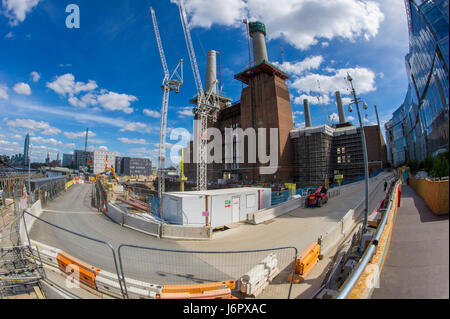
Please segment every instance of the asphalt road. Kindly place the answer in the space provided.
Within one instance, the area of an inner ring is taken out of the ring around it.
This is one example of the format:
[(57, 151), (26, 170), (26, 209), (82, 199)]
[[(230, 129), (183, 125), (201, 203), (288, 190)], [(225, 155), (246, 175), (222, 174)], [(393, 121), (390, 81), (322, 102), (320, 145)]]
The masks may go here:
[(384, 266), (381, 273), (379, 288), (375, 289), (372, 298), (377, 299), (449, 299), (449, 223), (448, 216), (435, 216), (421, 197), (417, 195), (414, 190), (406, 185), (402, 185), (402, 193), (401, 206), (398, 211), (390, 246)]
[[(286, 215), (262, 225), (241, 224), (238, 228), (216, 233), (211, 241), (187, 241), (161, 240), (117, 225), (90, 206), (92, 185), (76, 185), (45, 208), (41, 218), (66, 229), (110, 243), (116, 251), (121, 244), (127, 244), (165, 249), (184, 250), (222, 251), (250, 250), (286, 246), (295, 246), (300, 253), (304, 250), (324, 232), (338, 221), (352, 208), (356, 207), (364, 198), (363, 182), (359, 182), (352, 186), (348, 192), (332, 200), (322, 208), (308, 209), (298, 209)], [(125, 276), (158, 284), (167, 284), (229, 280), (245, 273), (267, 256), (271, 252), (236, 254), (199, 254), (171, 253), (147, 250), (128, 249), (121, 249)], [(75, 236), (41, 222), (37, 221), (30, 232), (30, 237), (37, 241), (60, 249), (82, 260), (106, 271), (115, 272), (114, 261), (111, 250), (105, 245)], [(387, 175), (383, 174), (371, 181), (372, 198), (369, 209), (373, 210), (384, 196), (382, 186), (372, 193), (375, 182), (382, 180)], [(280, 268), (290, 265), (293, 255), (293, 250), (285, 250), (277, 253)]]

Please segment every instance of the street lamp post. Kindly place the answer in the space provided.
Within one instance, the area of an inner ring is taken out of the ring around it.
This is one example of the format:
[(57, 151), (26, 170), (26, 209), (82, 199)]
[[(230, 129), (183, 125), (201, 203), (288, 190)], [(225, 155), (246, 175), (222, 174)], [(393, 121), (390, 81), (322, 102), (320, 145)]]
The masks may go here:
[[(363, 102), (364, 109), (367, 109), (367, 104), (362, 100), (357, 98), (355, 89), (354, 89), (352, 77), (348, 73), (347, 80), (350, 82), (352, 90), (353, 99), (351, 104), (355, 104), (357, 111), (360, 125), (363, 153), (364, 160), (365, 182), (365, 211), (364, 220), (363, 233), (366, 233), (368, 225), (368, 221), (369, 191), (369, 180), (368, 159), (367, 148), (365, 136), (364, 128), (359, 107), (359, 102)], [(350, 106), (349, 111), (352, 112), (351, 108)]]

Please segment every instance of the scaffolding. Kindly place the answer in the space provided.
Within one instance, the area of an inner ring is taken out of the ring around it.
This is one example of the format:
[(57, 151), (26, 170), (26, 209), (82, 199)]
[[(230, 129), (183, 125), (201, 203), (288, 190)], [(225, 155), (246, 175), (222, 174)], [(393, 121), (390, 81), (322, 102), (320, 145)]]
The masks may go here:
[(2, 223), (2, 227), (0, 230), (0, 299), (13, 298), (18, 296), (22, 299), (24, 295), (30, 295), (35, 293), (38, 288), (41, 292), (41, 282), (45, 277), (45, 273), (43, 269), (42, 262), (37, 263), (36, 258), (33, 254), (30, 246), (21, 244), (21, 239), (19, 235), (19, 227), (21, 215), (21, 211), (24, 205), (27, 205), (27, 201), (23, 196), (23, 192), (21, 188), (16, 186), (12, 191), (14, 203), (13, 218), (6, 223)]
[(322, 186), (334, 182), (334, 175), (343, 175), (345, 181), (354, 181), (364, 174), (364, 165), (360, 131), (354, 127), (340, 128), (336, 129), (323, 125), (324, 126), (302, 129), (295, 131), (291, 134), (291, 138), (294, 150), (294, 177), (299, 187), (307, 187)]

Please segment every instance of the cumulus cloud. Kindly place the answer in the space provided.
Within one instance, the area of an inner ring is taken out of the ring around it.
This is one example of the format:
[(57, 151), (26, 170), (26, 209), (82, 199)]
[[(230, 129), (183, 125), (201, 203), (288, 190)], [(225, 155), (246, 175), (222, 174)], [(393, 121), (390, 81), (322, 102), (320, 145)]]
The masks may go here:
[[(134, 110), (130, 107), (131, 103), (138, 100), (136, 96), (125, 94), (120, 94), (103, 89), (99, 90), (96, 81), (90, 80), (87, 83), (83, 82), (76, 82), (74, 74), (68, 73), (57, 77), (51, 82), (47, 82), (46, 86), (54, 91), (61, 96), (68, 97), (68, 101), (72, 106), (84, 108), (91, 106), (100, 105), (107, 110), (116, 111), (121, 111), (127, 114), (131, 114)], [(78, 95), (83, 92), (88, 92), (80, 97)]]
[(131, 123), (127, 123), (120, 131), (121, 132), (131, 131), (132, 132), (148, 132), (151, 130), (146, 124), (138, 122), (129, 122)]
[(338, 123), (339, 121), (339, 117), (337, 113), (331, 113), (333, 114), (329, 115), (329, 121), (332, 123)]
[(97, 96), (93, 93), (87, 93), (87, 94), (83, 96), (80, 98), (73, 96), (68, 99), (68, 102), (73, 106), (78, 107), (85, 108), (89, 106), (93, 106), (98, 105)]
[(130, 107), (131, 103), (138, 100), (135, 96), (124, 94), (120, 94), (113, 92), (108, 92), (97, 97), (98, 102), (106, 109), (114, 111), (118, 110), (123, 112), (127, 114), (131, 114), (133, 112), (133, 108)]
[(7, 120), (6, 122), (9, 127), (18, 128), (22, 128), (27, 129), (33, 131), (40, 131), (42, 134), (47, 135), (56, 135), (62, 132), (58, 129), (54, 127), (53, 127), (47, 122), (42, 121), (38, 122), (31, 119), (17, 119), (15, 120)]
[(2, 0), (3, 7), (4, 9), (3, 13), (9, 20), (9, 24), (12, 26), (16, 26), (25, 20), (27, 14), (32, 11), (33, 8), (39, 4), (40, 0)]
[(369, 0), (344, 0), (324, 1), (302, 0), (278, 0), (276, 5), (266, 0), (230, 0), (226, 1), (216, 0), (185, 0), (186, 10), (190, 18), (190, 24), (194, 26), (210, 28), (212, 24), (231, 26), (238, 26), (243, 17), (247, 16), (254, 20), (264, 21), (268, 30), (268, 39), (283, 39), (299, 49), (306, 49), (313, 45), (319, 43), (319, 39), (331, 40), (337, 38), (353, 41), (359, 37), (369, 39), (376, 36), (384, 17), (377, 2)]
[(98, 150), (104, 151), (108, 151), (108, 147), (106, 146), (101, 146), (97, 148), (99, 149)]
[(189, 117), (194, 116), (193, 111), (192, 113), (193, 108), (189, 106), (185, 106), (187, 107), (182, 107), (181, 110), (177, 111), (179, 117)]
[(322, 64), (324, 60), (322, 56), (312, 56), (314, 57), (309, 57), (301, 61), (297, 62), (286, 62), (282, 63), (274, 62), (273, 64), (277, 66), (282, 70), (289, 74), (294, 75), (300, 75), (304, 73), (306, 71), (319, 68), (321, 64)]
[(6, 39), (10, 39), (14, 37), (14, 36), (13, 32), (8, 32), (5, 36)]
[(13, 89), (17, 94), (26, 95), (31, 95), (31, 89), (29, 85), (25, 83), (21, 82), (14, 85)]
[(95, 90), (98, 86), (96, 82), (92, 80), (88, 80), (88, 83), (80, 82), (75, 82), (75, 78), (73, 74), (69, 73), (57, 77), (51, 82), (46, 82), (46, 86), (62, 96), (67, 96), (71, 97), (81, 92), (86, 91), (90, 91)]
[(329, 95), (325, 94), (326, 95), (319, 95), (315, 96), (304, 94), (302, 94), (294, 99), (294, 103), (298, 105), (304, 105), (304, 100), (306, 99), (308, 100), (310, 105), (327, 105), (331, 103), (331, 99)]
[[(241, 0), (229, 0), (225, 1), (221, 0), (189, 0), (185, 2), (186, 11), (190, 19), (190, 25), (209, 28), (214, 24), (229, 26), (234, 25), (238, 25), (244, 16), (246, 16), (246, 3)], [(171, 0), (172, 4), (178, 1), (172, 0)]]
[(64, 144), (64, 143), (53, 138), (47, 139), (40, 137), (33, 137), (32, 136), (31, 141), (33, 144), (40, 144), (56, 146), (61, 146), (67, 148), (75, 148), (75, 144), (72, 143), (68, 144)]
[(119, 141), (125, 144), (129, 144), (144, 145), (149, 144), (143, 139), (136, 139), (122, 138), (118, 138)]
[(6, 100), (8, 100), (9, 96), (8, 97), (7, 91), (8, 89), (6, 85), (0, 84), (0, 101), (1, 99)]
[(38, 72), (34, 71), (30, 73), (31, 77), (31, 78), (33, 82), (38, 82), (40, 79), (40, 74)]
[[(346, 68), (334, 70), (333, 74), (309, 74), (296, 78), (291, 85), (300, 92), (312, 92), (333, 94), (337, 91), (341, 91), (342, 94), (347, 94), (349, 87), (345, 79), (348, 72), (353, 78), (355, 88), (359, 94), (371, 92), (376, 90), (375, 83), (375, 73), (367, 68), (357, 67), (355, 68)], [(318, 84), (320, 82), (320, 90)]]
[(159, 112), (150, 110), (148, 109), (144, 109), (143, 112), (145, 115), (151, 117), (156, 118), (160, 118), (161, 116)]

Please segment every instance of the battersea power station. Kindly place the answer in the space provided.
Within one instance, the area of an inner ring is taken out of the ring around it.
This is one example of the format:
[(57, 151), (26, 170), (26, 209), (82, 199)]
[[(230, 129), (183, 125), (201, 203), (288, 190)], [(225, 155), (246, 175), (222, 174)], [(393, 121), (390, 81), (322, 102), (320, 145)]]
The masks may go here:
[[(312, 126), (309, 100), (304, 100), (305, 127), (294, 130), (294, 124), (289, 90), (286, 83), (290, 76), (270, 63), (266, 46), (266, 26), (259, 21), (247, 23), (253, 46), (254, 65), (233, 77), (244, 84), (239, 102), (231, 103), (232, 99), (219, 94), (216, 89), (216, 51), (208, 51), (205, 90), (214, 95), (220, 107), (216, 121), (210, 121), (208, 127), (220, 130), (223, 136), (221, 161), (216, 161), (208, 164), (208, 184), (219, 184), (259, 185), (263, 184), (282, 185), (286, 183), (296, 183), (298, 187), (310, 187), (331, 184), (335, 182), (337, 176), (346, 181), (355, 180), (364, 175), (363, 153), (360, 128), (347, 122), (340, 92), (336, 92), (336, 102), (340, 123), (332, 126), (326, 125)], [(369, 169), (371, 173), (384, 168), (387, 163), (387, 154), (385, 142), (379, 125), (364, 127), (368, 151)], [(194, 160), (195, 144), (192, 140), (184, 153), (184, 167), (186, 178), (195, 182), (197, 174), (197, 165)], [(258, 153), (268, 154), (275, 153), (277, 160), (269, 163), (256, 156), (256, 161), (252, 160), (248, 150), (254, 150)], [(266, 129), (265, 144), (260, 143), (258, 132), (262, 128)], [(271, 142), (270, 129), (278, 129), (277, 143)], [(269, 166), (272, 173), (262, 175), (261, 168)], [(248, 134), (248, 128), (257, 133), (255, 138)], [(224, 138), (231, 129), (234, 133), (231, 138)], [(213, 152), (207, 155), (218, 159)], [(245, 132), (240, 136), (236, 131)], [(273, 143), (277, 146), (277, 150), (273, 149)]]

